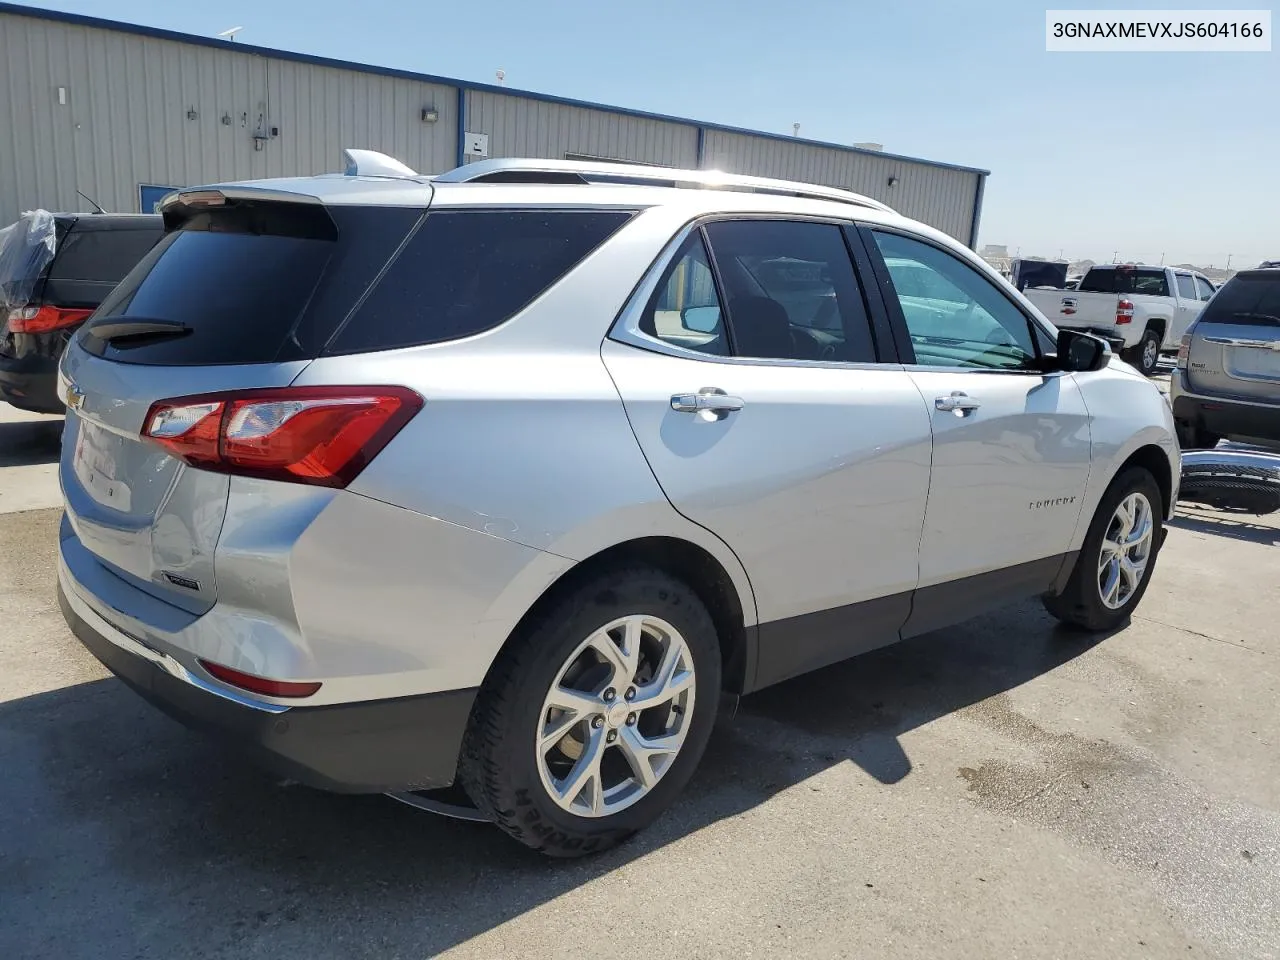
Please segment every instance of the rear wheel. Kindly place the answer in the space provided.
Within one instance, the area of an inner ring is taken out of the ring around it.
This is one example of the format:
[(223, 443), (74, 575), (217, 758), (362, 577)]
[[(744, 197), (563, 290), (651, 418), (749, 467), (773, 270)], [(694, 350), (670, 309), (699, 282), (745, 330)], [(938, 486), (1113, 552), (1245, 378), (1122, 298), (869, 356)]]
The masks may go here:
[(608, 849), (653, 821), (673, 800), (691, 776), (707, 745), (717, 710), (721, 667), (718, 640), (710, 615), (690, 587), (656, 570), (631, 568), (598, 576), (555, 604), (499, 657), (478, 696), (464, 744), (459, 773), (466, 790), (483, 813), (519, 842), (552, 856), (572, 857)]
[(1131, 467), (1122, 472), (1111, 484), (1100, 503), (1066, 586), (1060, 594), (1044, 596), (1043, 601), (1048, 612), (1066, 624), (1090, 631), (1108, 631), (1127, 622), (1146, 590), (1155, 566), (1161, 538), (1161, 494), (1152, 473), (1140, 467)]
[(1124, 359), (1146, 376), (1151, 376), (1157, 368), (1162, 337), (1159, 330), (1149, 327), (1144, 330), (1141, 341), (1126, 352)]

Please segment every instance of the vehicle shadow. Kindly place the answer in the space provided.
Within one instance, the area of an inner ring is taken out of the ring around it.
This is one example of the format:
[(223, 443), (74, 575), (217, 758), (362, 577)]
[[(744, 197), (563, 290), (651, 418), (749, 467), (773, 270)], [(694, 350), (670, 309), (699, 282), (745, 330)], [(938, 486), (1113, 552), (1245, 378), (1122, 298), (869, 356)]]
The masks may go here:
[(1280, 527), (1250, 522), (1254, 514), (1225, 512), (1201, 513), (1190, 514), (1180, 511), (1168, 524), (1176, 528), (1219, 536), (1266, 545), (1280, 545)]
[(0, 422), (0, 467), (33, 465), (57, 462), (60, 456), (63, 419), (48, 419), (11, 422)]
[(623, 847), (587, 861), (554, 862), (524, 850), (492, 827), (437, 818), (382, 797), (350, 797), (277, 786), (245, 762), (163, 717), (115, 680), (100, 680), (0, 704), (0, 864), (0, 895), (7, 921), (0, 925), (0, 956), (118, 956), (206, 956), (254, 956), (428, 957), (473, 938), (681, 838), (760, 805), (781, 791), (848, 760), (884, 784), (898, 783), (912, 771), (902, 734), (1053, 670), (1099, 641), (1054, 627), (1037, 604), (1025, 604), (787, 682), (743, 701), (738, 717), (720, 726), (699, 772), (679, 803), (656, 825)]

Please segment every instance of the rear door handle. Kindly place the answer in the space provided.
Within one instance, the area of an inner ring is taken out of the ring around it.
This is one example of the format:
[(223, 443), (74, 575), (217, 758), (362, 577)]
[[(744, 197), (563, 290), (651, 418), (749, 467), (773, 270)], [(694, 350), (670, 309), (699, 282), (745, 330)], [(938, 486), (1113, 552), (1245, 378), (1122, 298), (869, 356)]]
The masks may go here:
[(742, 410), (746, 402), (741, 398), (728, 395), (718, 388), (703, 388), (696, 393), (690, 393), (673, 395), (670, 400), (671, 409), (677, 412), (692, 413), (706, 412), (715, 419), (722, 419), (730, 413)]
[(935, 406), (937, 410), (945, 412), (952, 412), (958, 417), (966, 415), (981, 406), (980, 400), (968, 397), (963, 391), (953, 391), (949, 396), (935, 397)]

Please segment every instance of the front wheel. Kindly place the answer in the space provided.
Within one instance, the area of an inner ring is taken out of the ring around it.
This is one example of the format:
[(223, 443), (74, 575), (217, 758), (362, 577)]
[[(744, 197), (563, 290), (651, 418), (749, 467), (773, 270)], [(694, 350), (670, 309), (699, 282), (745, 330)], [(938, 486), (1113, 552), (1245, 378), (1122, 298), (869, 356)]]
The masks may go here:
[(1149, 327), (1144, 330), (1141, 341), (1125, 353), (1124, 359), (1146, 376), (1151, 376), (1157, 368), (1162, 340), (1160, 331)]
[(572, 857), (608, 849), (650, 823), (671, 803), (690, 778), (708, 743), (719, 699), (721, 665), (718, 640), (711, 617), (693, 589), (657, 570), (630, 568), (600, 575), (567, 594), (503, 651), (480, 691), (464, 742), (459, 774), (467, 791), (481, 811), (516, 840), (551, 856)]
[(1060, 594), (1044, 596), (1043, 601), (1048, 612), (1064, 623), (1084, 630), (1100, 632), (1114, 629), (1127, 622), (1146, 590), (1155, 566), (1162, 535), (1161, 493), (1152, 474), (1142, 467), (1130, 467), (1117, 476), (1103, 496), (1066, 585)]

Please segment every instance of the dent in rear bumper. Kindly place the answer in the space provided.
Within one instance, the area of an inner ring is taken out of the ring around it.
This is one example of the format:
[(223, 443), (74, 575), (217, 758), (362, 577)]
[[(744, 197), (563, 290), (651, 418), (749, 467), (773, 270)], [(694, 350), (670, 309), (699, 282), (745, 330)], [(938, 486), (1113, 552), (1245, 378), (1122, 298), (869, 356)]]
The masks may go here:
[(323, 506), (301, 508), (284, 484), (235, 478), (217, 553), (217, 604), (198, 616), (159, 601), (111, 573), (81, 545), (71, 529), (64, 530), (60, 554), (85, 603), (111, 625), (198, 672), (199, 657), (262, 676), (324, 684), (305, 704), (315, 706), (381, 700), (478, 687), (509, 633), (548, 586), (573, 564), (564, 558), (343, 491), (327, 491)]
[(462, 740), (476, 691), (472, 689), (340, 705), (263, 709), (272, 705), (252, 706), (200, 687), (159, 660), (131, 650), (75, 609), (60, 578), (57, 595), (65, 620), (86, 648), (114, 674), (150, 702), (184, 724), (230, 740), (271, 773), (314, 787), (337, 792), (366, 793), (445, 787), (453, 782)]

